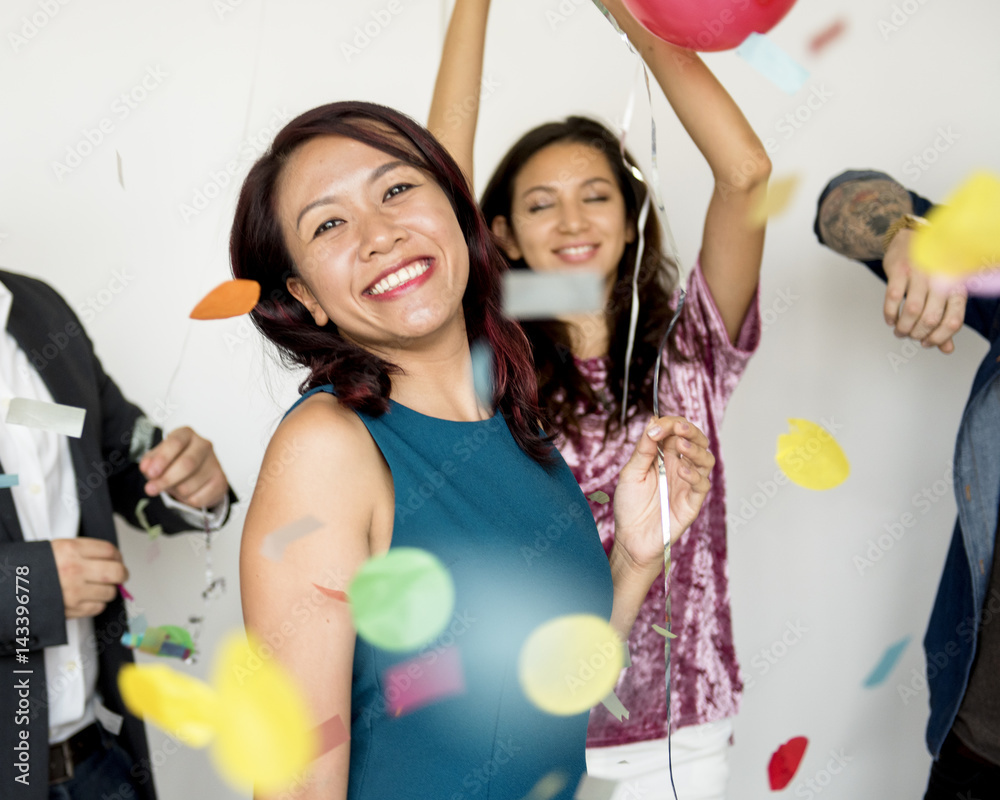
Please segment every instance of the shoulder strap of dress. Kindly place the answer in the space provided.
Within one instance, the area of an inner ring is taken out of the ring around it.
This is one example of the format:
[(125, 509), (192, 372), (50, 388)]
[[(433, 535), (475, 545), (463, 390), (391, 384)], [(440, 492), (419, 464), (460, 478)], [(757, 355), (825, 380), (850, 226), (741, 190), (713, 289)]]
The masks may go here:
[(327, 392), (336, 397), (336, 392), (332, 384), (326, 384), (314, 388), (308, 391), (299, 398), (286, 412), (282, 419), (283, 419), (304, 401), (311, 396), (320, 392)]

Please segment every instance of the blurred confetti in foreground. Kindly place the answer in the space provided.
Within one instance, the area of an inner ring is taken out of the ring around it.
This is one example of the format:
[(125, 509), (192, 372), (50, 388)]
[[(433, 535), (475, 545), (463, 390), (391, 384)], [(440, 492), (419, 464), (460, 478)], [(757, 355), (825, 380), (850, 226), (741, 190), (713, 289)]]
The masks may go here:
[(278, 792), (287, 787), (318, 753), (326, 725), (314, 728), (303, 696), (286, 671), (275, 659), (260, 657), (261, 645), (236, 632), (223, 642), (216, 656), (211, 686), (164, 665), (125, 665), (119, 673), (118, 680), (124, 702), (131, 711), (193, 747), (212, 745), (212, 755), (219, 773), (235, 786), (244, 788), (252, 784), (260, 793)]
[(768, 220), (783, 213), (789, 206), (799, 183), (800, 179), (798, 175), (793, 174), (785, 177), (771, 180), (767, 186), (760, 189), (752, 207), (750, 215), (750, 224), (756, 227), (763, 227)]
[(385, 650), (400, 651), (414, 650), (433, 641), (444, 628), (453, 613), (455, 596), (454, 585), (450, 574), (438, 558), (429, 552), (416, 548), (391, 548), (386, 554), (372, 558), (362, 565), (348, 587), (352, 619), (359, 635), (370, 643)]
[(282, 559), (285, 549), (294, 542), (322, 528), (322, 523), (311, 516), (307, 516), (290, 523), (266, 535), (263, 539), (260, 550), (262, 556), (278, 563)]
[(736, 50), (737, 54), (780, 89), (790, 95), (796, 94), (809, 77), (809, 72), (788, 55), (768, 37), (753, 31)]
[(445, 698), (465, 693), (465, 681), (460, 654), (457, 647), (451, 646), (437, 653), (435, 659), (429, 663), (425, 653), (418, 659), (414, 659), (397, 664), (385, 670), (383, 674), (383, 683), (385, 690), (386, 706), (395, 717), (406, 714)]
[(605, 304), (603, 280), (597, 272), (567, 270), (539, 272), (527, 269), (514, 269), (504, 273), (504, 314), (516, 319), (551, 319), (564, 314), (602, 312)]
[(915, 267), (931, 275), (946, 281), (973, 284), (980, 294), (989, 294), (995, 283), (995, 272), (1000, 265), (1000, 177), (985, 171), (979, 171), (970, 176), (947, 197), (942, 205), (936, 206), (927, 213), (927, 225), (922, 225), (915, 230), (910, 242), (910, 258)]
[(534, 630), (522, 646), (518, 666), (518, 675), (524, 693), (533, 704), (550, 714), (566, 716), (582, 713), (598, 703), (613, 691), (624, 663), (623, 644), (606, 620), (596, 616), (581, 614), (560, 617), (545, 623)]

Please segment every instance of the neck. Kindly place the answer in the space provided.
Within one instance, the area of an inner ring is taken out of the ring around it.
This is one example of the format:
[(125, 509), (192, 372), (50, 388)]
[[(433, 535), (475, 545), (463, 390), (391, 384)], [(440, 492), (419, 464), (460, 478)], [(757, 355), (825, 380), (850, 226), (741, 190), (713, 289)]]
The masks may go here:
[(464, 323), (442, 334), (433, 342), (421, 341), (420, 346), (373, 350), (381, 357), (399, 367), (401, 371), (391, 376), (390, 398), (397, 402), (428, 416), (457, 421), (477, 421), (491, 418), (494, 412), (479, 402), (475, 391), (470, 350)]

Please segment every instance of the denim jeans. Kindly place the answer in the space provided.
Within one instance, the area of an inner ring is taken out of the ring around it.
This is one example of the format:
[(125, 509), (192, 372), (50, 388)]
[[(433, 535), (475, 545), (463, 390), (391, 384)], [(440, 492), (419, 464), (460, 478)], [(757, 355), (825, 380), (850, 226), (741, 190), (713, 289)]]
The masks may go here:
[(117, 744), (114, 738), (102, 730), (103, 750), (97, 752), (74, 768), (74, 777), (64, 782), (49, 787), (49, 800), (102, 800), (119, 791), (123, 783), (131, 786), (133, 782), (130, 772), (132, 765), (131, 757)]

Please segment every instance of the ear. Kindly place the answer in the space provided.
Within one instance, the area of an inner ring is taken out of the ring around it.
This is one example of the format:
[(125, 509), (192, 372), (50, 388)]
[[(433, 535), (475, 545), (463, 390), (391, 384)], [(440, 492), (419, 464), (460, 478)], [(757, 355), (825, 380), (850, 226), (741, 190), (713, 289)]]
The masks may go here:
[(286, 280), (286, 286), (291, 295), (303, 305), (313, 318), (318, 327), (324, 327), (329, 321), (329, 317), (322, 308), (309, 287), (299, 277), (291, 277)]
[(637, 227), (636, 220), (631, 218), (626, 218), (626, 227), (625, 242), (629, 244), (633, 243), (637, 237)]
[(493, 219), (491, 226), (491, 230), (498, 239), (502, 248), (507, 256), (512, 261), (516, 261), (522, 259), (522, 253), (517, 244), (512, 227), (505, 216), (498, 216)]

